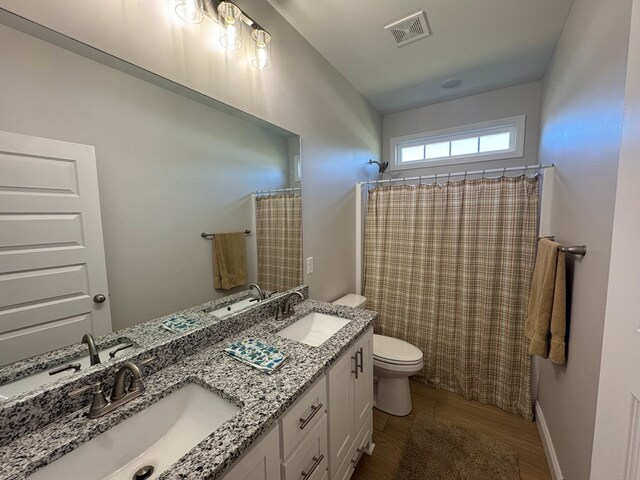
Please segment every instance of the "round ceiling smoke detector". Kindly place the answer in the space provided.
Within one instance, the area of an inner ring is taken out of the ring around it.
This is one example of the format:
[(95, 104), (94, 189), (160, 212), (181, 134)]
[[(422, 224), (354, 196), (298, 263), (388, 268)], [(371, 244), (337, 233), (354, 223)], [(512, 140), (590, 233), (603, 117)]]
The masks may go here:
[(452, 78), (453, 79), (448, 79), (441, 83), (441, 88), (448, 89), (452, 89), (457, 87), (461, 85), (462, 81), (460, 79), (456, 79)]

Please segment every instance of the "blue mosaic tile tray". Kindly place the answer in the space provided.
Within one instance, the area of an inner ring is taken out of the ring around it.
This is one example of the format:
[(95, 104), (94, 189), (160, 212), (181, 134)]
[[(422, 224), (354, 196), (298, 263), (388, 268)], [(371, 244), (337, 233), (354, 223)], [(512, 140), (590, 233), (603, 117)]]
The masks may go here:
[(284, 353), (274, 347), (265, 344), (258, 340), (252, 338), (248, 338), (232, 344), (226, 347), (224, 351), (235, 359), (252, 367), (269, 374), (277, 370), (283, 363), (287, 357)]

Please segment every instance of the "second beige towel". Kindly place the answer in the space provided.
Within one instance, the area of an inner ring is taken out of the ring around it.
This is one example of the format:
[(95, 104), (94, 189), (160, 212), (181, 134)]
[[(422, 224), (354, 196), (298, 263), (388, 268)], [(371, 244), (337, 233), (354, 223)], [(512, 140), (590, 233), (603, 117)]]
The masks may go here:
[(245, 235), (242, 231), (235, 233), (216, 233), (214, 236), (214, 250), (213, 254), (214, 264), (214, 288), (226, 290), (246, 284), (247, 279), (246, 268), (246, 254)]
[(559, 244), (543, 237), (538, 244), (538, 249), (529, 299), (527, 321), (525, 327), (525, 334), (530, 340), (529, 353), (550, 359), (553, 363), (565, 363), (566, 304), (565, 252), (559, 251)]

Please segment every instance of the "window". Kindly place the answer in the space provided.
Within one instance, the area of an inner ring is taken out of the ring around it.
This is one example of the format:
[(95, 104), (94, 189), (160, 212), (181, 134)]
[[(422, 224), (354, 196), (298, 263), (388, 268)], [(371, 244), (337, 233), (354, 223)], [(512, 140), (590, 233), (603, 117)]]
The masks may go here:
[(463, 163), (521, 157), (524, 155), (524, 139), (525, 115), (513, 117), (444, 130), (394, 138), (391, 139), (391, 169), (417, 168), (429, 166)]

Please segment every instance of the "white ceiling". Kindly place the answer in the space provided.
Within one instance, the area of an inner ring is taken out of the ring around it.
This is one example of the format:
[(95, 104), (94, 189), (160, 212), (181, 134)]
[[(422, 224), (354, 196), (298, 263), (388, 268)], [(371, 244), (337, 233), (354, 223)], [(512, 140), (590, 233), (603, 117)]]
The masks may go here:
[[(387, 113), (534, 80), (541, 79), (574, 0), (385, 0), (268, 0), (281, 14), (381, 112)], [(426, 11), (433, 35), (398, 48), (384, 26), (419, 10)], [(452, 90), (441, 89), (440, 84), (448, 78), (459, 78), (463, 84)]]

